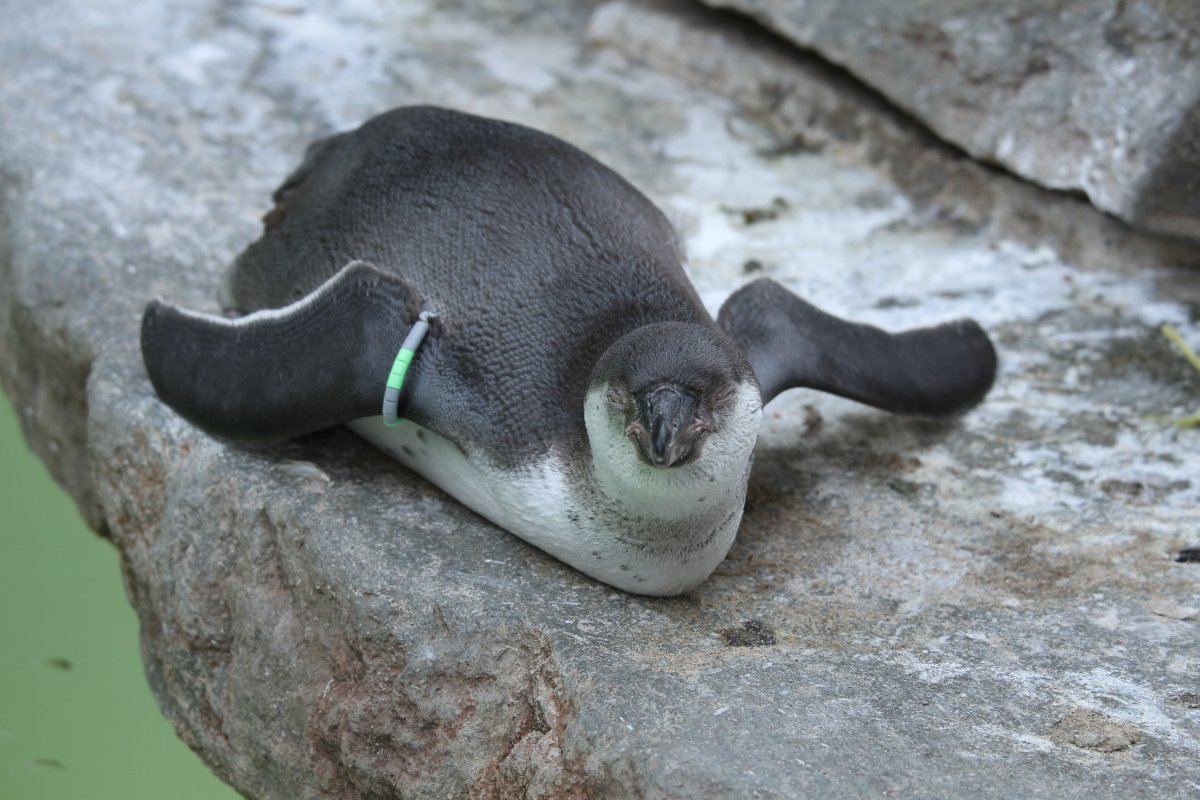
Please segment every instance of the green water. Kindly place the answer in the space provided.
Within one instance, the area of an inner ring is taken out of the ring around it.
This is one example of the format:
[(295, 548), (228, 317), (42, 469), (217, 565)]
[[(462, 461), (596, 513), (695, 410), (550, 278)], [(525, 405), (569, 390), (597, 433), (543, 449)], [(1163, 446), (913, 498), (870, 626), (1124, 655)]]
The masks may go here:
[(69, 497), (56, 486), (39, 460), (26, 448), (10, 401), (0, 392), (0, 800), (182, 800), (235, 799), (240, 796), (216, 778), (178, 738), (157, 709), (141, 669), (136, 618), (124, 595), (115, 549), (86, 528)]

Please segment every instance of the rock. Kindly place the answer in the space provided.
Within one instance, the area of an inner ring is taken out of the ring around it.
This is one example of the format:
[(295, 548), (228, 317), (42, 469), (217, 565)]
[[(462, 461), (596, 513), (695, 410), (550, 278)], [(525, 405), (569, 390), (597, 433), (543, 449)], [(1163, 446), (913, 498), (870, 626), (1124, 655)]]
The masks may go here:
[(1082, 192), (1099, 208), (1147, 230), (1200, 239), (1200, 8), (1192, 3), (1167, 3), (1156, 0), (1056, 0), (998, 4), (982, 0), (945, 0), (923, 3), (840, 3), (835, 0), (703, 0), (716, 7), (738, 9), (800, 46), (817, 52), (873, 88), (942, 137), (981, 161), (994, 163), (1049, 188)]
[(751, 25), (686, 0), (616, 0), (599, 7), (588, 29), (592, 41), (730, 99), (744, 114), (770, 132), (756, 147), (768, 159), (816, 151), (843, 162), (868, 163), (886, 174), (914, 205), (914, 211), (960, 229), (968, 229), (1008, 241), (1020, 241), (1032, 248), (1047, 245), (1075, 264), (1121, 270), (1135, 263), (1200, 265), (1200, 255), (1193, 243), (1139, 234), (1110, 216), (1098, 214), (1083, 198), (1048, 190), (980, 164), (944, 142), (848, 75)]
[(1141, 741), (1141, 733), (1135, 726), (1121, 722), (1093, 709), (1074, 709), (1055, 722), (1050, 731), (1050, 738), (1055, 741), (1106, 754), (1121, 752), (1129, 749)]
[[(0, 222), (0, 376), (34, 445), (120, 553), (128, 594), (140, 618), (147, 679), (175, 729), (218, 774), (248, 797), (853, 797), (884, 794), (939, 796), (1195, 797), (1198, 718), (1193, 707), (1196, 621), (1162, 617), (1153, 608), (1193, 606), (1197, 565), (1172, 560), (1192, 539), (1200, 458), (1193, 434), (1159, 420), (1194, 405), (1200, 382), (1156, 330), (1170, 321), (1194, 344), (1194, 274), (1154, 267), (1155, 245), (1127, 232), (1108, 246), (1124, 273), (1085, 267), (1055, 248), (922, 213), (890, 179), (888, 141), (905, 142), (914, 165), (944, 164), (915, 139), (873, 137), (878, 159), (832, 145), (822, 152), (772, 150), (778, 130), (737, 104), (587, 41), (604, 23), (587, 3), (547, 3), (532, 14), (481, 0), (453, 14), (436, 2), (286, 5), (137, 0), (109, 13), (84, 0), (55, 0), (11, 7), (0, 32)], [(193, 429), (154, 398), (136, 347), (140, 308), (154, 295), (212, 311), (221, 268), (256, 235), (271, 192), (313, 139), (394, 105), (428, 100), (532, 124), (578, 143), (631, 178), (680, 222), (699, 293), (714, 308), (741, 281), (768, 274), (834, 311), (893, 328), (972, 314), (997, 336), (1004, 368), (996, 391), (980, 409), (952, 424), (889, 417), (834, 398), (798, 392), (768, 407), (742, 530), (728, 560), (698, 591), (672, 601), (633, 597), (593, 582), (498, 530), (341, 429), (283, 443), (235, 447)], [(1104, 708), (1142, 733), (1137, 745), (1107, 760), (1047, 737), (1064, 707)], [(1047, 230), (1082, 230), (1090, 211), (1080, 203), (1047, 206)], [(763, 65), (758, 53), (732, 48), (713, 54), (713, 70)], [(883, 130), (862, 106), (860, 130)]]

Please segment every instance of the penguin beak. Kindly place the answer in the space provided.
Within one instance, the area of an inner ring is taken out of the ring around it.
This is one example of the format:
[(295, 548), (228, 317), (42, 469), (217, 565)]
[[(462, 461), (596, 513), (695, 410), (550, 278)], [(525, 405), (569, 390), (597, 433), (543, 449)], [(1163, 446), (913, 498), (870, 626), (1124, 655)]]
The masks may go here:
[(704, 426), (696, 415), (698, 402), (694, 396), (673, 386), (663, 385), (636, 395), (637, 417), (627, 430), (637, 441), (646, 459), (655, 467), (666, 468), (679, 462), (690, 454)]

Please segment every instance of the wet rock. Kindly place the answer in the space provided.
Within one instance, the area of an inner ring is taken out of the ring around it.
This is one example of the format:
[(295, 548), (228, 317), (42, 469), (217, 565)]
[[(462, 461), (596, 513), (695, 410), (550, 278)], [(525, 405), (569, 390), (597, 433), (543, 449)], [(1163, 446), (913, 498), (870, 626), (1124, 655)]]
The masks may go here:
[(765, 647), (777, 644), (775, 632), (771, 629), (763, 626), (762, 622), (758, 620), (746, 620), (738, 627), (727, 628), (720, 631), (720, 639), (727, 647)]

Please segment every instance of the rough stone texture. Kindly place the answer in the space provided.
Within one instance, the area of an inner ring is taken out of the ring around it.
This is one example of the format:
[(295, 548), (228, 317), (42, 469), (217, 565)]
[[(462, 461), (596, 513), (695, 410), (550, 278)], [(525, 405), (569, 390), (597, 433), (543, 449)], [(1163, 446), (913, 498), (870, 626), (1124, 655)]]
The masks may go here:
[(595, 43), (620, 50), (635, 60), (732, 99), (745, 115), (771, 134), (757, 145), (758, 154), (768, 159), (803, 153), (820, 153), (842, 161), (870, 164), (881, 171), (913, 204), (913, 210), (955, 227), (1033, 247), (1050, 246), (1070, 263), (1121, 270), (1146, 264), (1200, 265), (1200, 252), (1194, 244), (1138, 234), (1114, 218), (1098, 214), (1075, 196), (1046, 190), (975, 161), (939, 139), (850, 76), (772, 36), (752, 23), (704, 9), (690, 0), (629, 0), (605, 3), (592, 18), (588, 34)]
[[(1163, 421), (1196, 407), (1200, 380), (1155, 329), (1171, 321), (1197, 346), (1198, 273), (1164, 266), (1187, 255), (1122, 229), (1073, 199), (1013, 187), (1010, 178), (951, 165), (944, 151), (870, 105), (823, 105), (819, 68), (733, 31), (717, 51), (673, 46), (715, 41), (707, 22), (672, 18), (669, 8), (552, 3), (515, 10), (507, 3), (377, 5), (369, 0), (296, 6), (218, 2), (57, 0), (8, 8), (0, 35), (0, 376), (32, 441), (93, 523), (119, 547), (129, 595), (140, 616), (146, 673), (166, 715), (213, 769), (249, 797), (799, 797), (921, 796), (1194, 797), (1198, 791), (1198, 566), (1172, 557), (1197, 541), (1199, 435)], [(697, 591), (673, 601), (631, 597), (591, 581), (483, 521), (341, 429), (274, 446), (237, 447), (203, 436), (156, 401), (139, 362), (136, 331), (142, 303), (155, 294), (212, 310), (220, 268), (255, 235), (270, 192), (312, 139), (396, 104), (428, 100), (530, 123), (575, 141), (638, 183), (674, 217), (688, 240), (693, 278), (712, 307), (749, 276), (768, 273), (833, 311), (895, 328), (973, 314), (997, 337), (1003, 373), (988, 403), (956, 424), (892, 418), (837, 399), (796, 391), (769, 406), (741, 533), (726, 563)], [(783, 122), (630, 60), (601, 35), (632, 20), (654, 21), (658, 51), (639, 55), (684, 75), (756, 76), (776, 62), (778, 86), (801, 87), (779, 104)], [(922, 167), (987, 190), (963, 213), (948, 190), (911, 200)], [(808, 93), (816, 151), (783, 137)], [(1005, 214), (1023, 202), (1036, 223)]]
[(1106, 754), (1127, 750), (1141, 741), (1141, 733), (1133, 724), (1117, 722), (1103, 713), (1089, 709), (1076, 709), (1069, 712), (1052, 726), (1050, 736), (1053, 741), (1068, 744)]
[(742, 11), (805, 48), (811, 48), (871, 86), (944, 138), (981, 160), (993, 162), (1050, 188), (1084, 192), (1097, 207), (1151, 230), (1200, 239), (1200, 5), (1162, 0), (1027, 0), (999, 3), (988, 0), (940, 0), (920, 3), (769, 0), (703, 0), (710, 5)]

